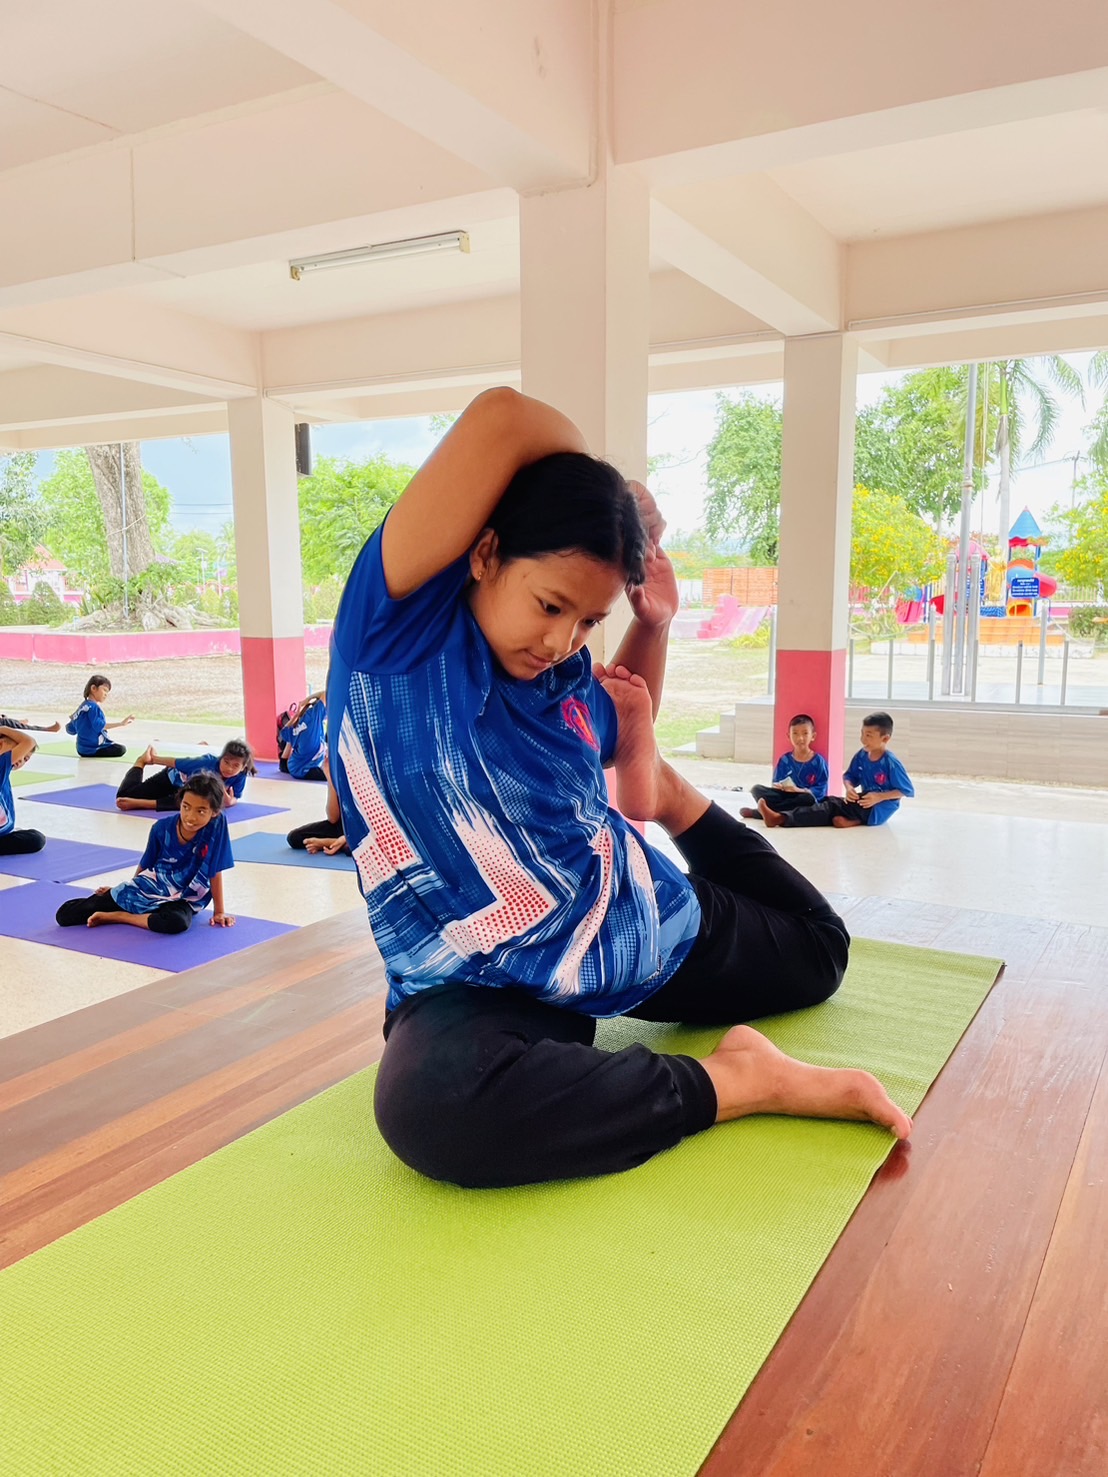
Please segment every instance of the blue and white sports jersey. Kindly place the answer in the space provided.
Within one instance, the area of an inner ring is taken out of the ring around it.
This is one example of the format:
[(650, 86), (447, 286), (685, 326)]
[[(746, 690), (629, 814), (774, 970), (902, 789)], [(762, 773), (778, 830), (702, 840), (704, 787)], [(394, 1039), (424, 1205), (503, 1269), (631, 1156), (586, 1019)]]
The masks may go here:
[(182, 841), (178, 834), (178, 815), (174, 813), (154, 823), (135, 876), (111, 889), (111, 895), (122, 910), (138, 914), (151, 912), (165, 902), (185, 901), (196, 911), (203, 909), (211, 899), (211, 877), (234, 866), (226, 819), (222, 814), (215, 816), (191, 841)]
[(291, 729), (292, 752), (288, 761), (289, 773), (296, 778), (302, 777), (313, 768), (321, 766), (326, 752), (326, 744), (324, 732), (326, 709), (323, 703), (318, 701), (309, 705)]
[(219, 770), (219, 757), (210, 753), (202, 756), (179, 759), (176, 764), (167, 771), (171, 783), (178, 788), (182, 788), (188, 779), (193, 775), (201, 772), (214, 774), (220, 777), (226, 789), (238, 799), (244, 792), (247, 776), (245, 768), (231, 779), (224, 779)]
[(11, 778), (12, 768), (12, 758), (10, 749), (0, 752), (0, 835), (6, 834), (15, 828), (14, 806)]
[[(858, 790), (864, 793), (898, 791), (907, 797), (914, 797), (914, 787), (902, 764), (890, 750), (886, 750), (879, 760), (872, 760), (863, 748), (854, 755), (844, 777)], [(900, 801), (896, 800), (875, 805), (867, 811), (867, 825), (879, 825), (887, 823), (898, 808)]]
[(347, 583), (334, 627), (329, 685), (331, 771), (375, 939), (387, 964), (390, 1006), (442, 981), (521, 988), (548, 1002), (594, 1016), (625, 1014), (668, 981), (687, 953), (700, 926), (700, 905), (685, 875), (646, 844), (609, 804), (602, 767), (613, 755), (618, 722), (610, 698), (593, 680), (587, 650), (529, 681), (511, 678), (498, 667), (464, 597), (469, 561), (463, 557), (403, 600), (388, 597), (378, 530), (365, 545)]
[(66, 733), (76, 736), (76, 747), (79, 755), (88, 757), (94, 755), (98, 748), (111, 742), (107, 732), (106, 717), (101, 705), (90, 699), (85, 699), (66, 725)]
[(816, 801), (821, 801), (826, 798), (829, 776), (826, 759), (816, 752), (809, 761), (802, 763), (796, 759), (790, 750), (778, 759), (773, 775), (773, 783), (777, 784), (784, 779), (791, 779), (798, 788), (811, 791)]

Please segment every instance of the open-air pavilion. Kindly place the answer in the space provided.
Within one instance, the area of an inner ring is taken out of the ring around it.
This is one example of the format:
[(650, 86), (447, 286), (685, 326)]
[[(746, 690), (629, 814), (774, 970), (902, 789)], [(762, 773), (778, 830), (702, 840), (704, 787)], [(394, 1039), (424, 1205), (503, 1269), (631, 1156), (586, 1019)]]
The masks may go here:
[[(1108, 346), (1108, 19), (1094, 0), (1031, 14), (998, 3), (742, 6), (720, 0), (408, 0), (107, 0), (0, 1), (0, 451), (230, 433), (247, 733), (269, 755), (275, 711), (304, 684), (294, 426), (459, 410), (481, 389), (506, 383), (557, 405), (629, 476), (644, 474), (649, 392), (785, 382), (775, 730), (799, 707), (815, 714), (834, 773), (842, 760), (854, 405), (858, 373)], [(941, 904), (855, 897), (851, 927), (874, 936), (1004, 957), (1010, 966), (922, 1110), (915, 1158), (883, 1170), (762, 1374), (703, 1468), (704, 1473), (1090, 1474), (1108, 1462), (1103, 1364), (1106, 1271), (1104, 933), (1060, 913), (1013, 922), (953, 889)], [(379, 994), (357, 1019), (338, 974), (316, 992), (341, 1025), (302, 1044), (295, 1010), (264, 1041), (282, 1062), (221, 1099), (199, 1063), (173, 1100), (149, 1074), (121, 1122), (96, 1095), (95, 1073), (171, 1047), (142, 1034), (194, 1007), (139, 990), (106, 1003), (94, 1029), (88, 1010), (11, 1039), (0, 1059), (11, 1102), (44, 1107), (10, 1167), (9, 1261), (37, 1248), (378, 1056)], [(328, 254), (458, 232), (469, 245), (310, 269)], [(294, 995), (328, 955), (324, 934), (284, 955)], [(210, 989), (245, 987), (248, 954)], [(76, 1126), (88, 1109), (110, 1151)], [(354, 947), (344, 934), (330, 961), (337, 972)], [(243, 1025), (242, 1060), (257, 1044)]]

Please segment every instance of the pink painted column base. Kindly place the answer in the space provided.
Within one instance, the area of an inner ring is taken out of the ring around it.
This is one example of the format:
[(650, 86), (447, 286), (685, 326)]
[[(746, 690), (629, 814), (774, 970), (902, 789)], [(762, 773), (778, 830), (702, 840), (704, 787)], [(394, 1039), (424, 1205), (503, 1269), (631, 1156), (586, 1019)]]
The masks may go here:
[(799, 713), (807, 713), (814, 719), (817, 730), (816, 749), (826, 756), (830, 774), (829, 795), (841, 794), (841, 777), (844, 767), (844, 741), (846, 653), (843, 648), (829, 651), (778, 650), (776, 664), (774, 722), (774, 758), (789, 749), (788, 728), (789, 719)]
[(277, 759), (275, 716), (291, 701), (304, 697), (307, 692), (304, 637), (265, 638), (242, 636), (241, 655), (246, 737), (259, 758)]

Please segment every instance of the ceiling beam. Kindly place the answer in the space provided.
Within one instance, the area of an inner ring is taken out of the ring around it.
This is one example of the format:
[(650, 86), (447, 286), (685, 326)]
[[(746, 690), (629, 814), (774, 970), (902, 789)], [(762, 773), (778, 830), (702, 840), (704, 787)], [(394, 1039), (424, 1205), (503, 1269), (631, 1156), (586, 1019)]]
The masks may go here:
[[(530, 0), (512, 0), (517, 16), (510, 16), (503, 5), (490, 10), (486, 26), (471, 10), (451, 16), (425, 0), (406, 0), (405, 6), (344, 5), (332, 0), (195, 0), (209, 12), (310, 69), (352, 97), (358, 98), (488, 175), (492, 181), (526, 192), (584, 182), (590, 173), (593, 49), (590, 5), (570, 2), (559, 12)], [(525, 84), (519, 107), (505, 106), (513, 97), (512, 82)], [(474, 39), (479, 37), (483, 66), (473, 72)], [(462, 22), (452, 47), (443, 33)]]

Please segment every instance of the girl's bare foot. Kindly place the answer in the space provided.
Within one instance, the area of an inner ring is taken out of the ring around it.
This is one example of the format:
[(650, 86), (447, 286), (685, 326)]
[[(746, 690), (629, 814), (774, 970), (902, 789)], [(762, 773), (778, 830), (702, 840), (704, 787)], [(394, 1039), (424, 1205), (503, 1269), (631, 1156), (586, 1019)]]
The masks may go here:
[(97, 911), (90, 915), (87, 921), (87, 926), (91, 928), (105, 924), (113, 921), (111, 915), (105, 911)]
[(758, 809), (765, 824), (771, 828), (785, 825), (785, 816), (771, 809), (763, 798), (758, 801)]
[(155, 757), (155, 750), (153, 745), (149, 745), (135, 760), (135, 767), (143, 768), (152, 763)]
[(739, 813), (742, 818), (757, 820), (762, 818), (759, 810), (749, 807), (741, 807)]
[(50, 732), (59, 732), (61, 728), (60, 721), (56, 721), (47, 727), (45, 731)]
[(844, 829), (847, 828), (854, 828), (862, 825), (863, 823), (844, 816), (834, 816), (831, 823), (834, 828)]
[(644, 679), (622, 666), (611, 668), (597, 666), (593, 672), (615, 705), (619, 724), (615, 763), (618, 806), (625, 816), (642, 821), (654, 819), (657, 812), (661, 761), (654, 735), (652, 698)]
[(851, 1069), (831, 1069), (801, 1062), (784, 1054), (767, 1038), (746, 1025), (733, 1027), (723, 1038), (714, 1052), (702, 1062), (715, 1087), (718, 1105), (717, 1122), (760, 1113), (873, 1122), (891, 1131), (899, 1139), (907, 1139), (913, 1126), (909, 1117), (892, 1102), (881, 1083), (868, 1072)]

